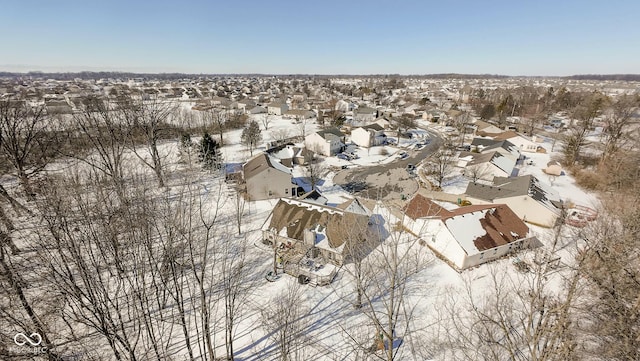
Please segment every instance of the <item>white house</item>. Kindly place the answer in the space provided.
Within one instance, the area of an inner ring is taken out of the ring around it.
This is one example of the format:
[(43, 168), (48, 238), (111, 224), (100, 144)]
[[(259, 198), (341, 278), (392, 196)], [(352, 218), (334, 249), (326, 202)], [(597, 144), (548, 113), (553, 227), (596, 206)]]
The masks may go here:
[(369, 147), (381, 145), (384, 141), (386, 137), (383, 128), (379, 125), (375, 123), (357, 128), (351, 131), (351, 141), (359, 146), (364, 147)]
[(480, 204), (503, 203), (508, 205), (517, 215), (522, 220), (534, 224), (546, 227), (550, 227), (554, 226), (557, 219), (560, 214), (563, 203), (558, 193), (549, 186), (541, 182), (535, 177), (530, 175), (510, 178), (500, 177), (493, 178), (493, 185), (488, 185), (470, 182), (465, 192), (467, 200), (474, 204)]
[(540, 153), (547, 153), (546, 149), (539, 144), (536, 135), (530, 138), (517, 133), (513, 131), (508, 131), (498, 134), (491, 136), (495, 140), (504, 140), (508, 141), (516, 146), (521, 152)]
[(316, 153), (326, 156), (332, 156), (340, 152), (344, 148), (345, 138), (344, 134), (334, 127), (329, 129), (323, 130), (307, 135), (304, 141), (306, 148)]
[(250, 200), (259, 200), (284, 197), (290, 197), (295, 196), (297, 186), (292, 183), (292, 179), (291, 170), (283, 165), (275, 159), (264, 153), (262, 153), (247, 161), (243, 166), (243, 177), (245, 182), (247, 195)]
[(530, 234), (529, 229), (508, 206), (501, 204), (475, 205), (458, 208), (452, 211), (448, 211), (434, 204), (429, 200), (418, 194), (409, 202), (406, 212), (408, 218), (405, 224), (414, 234), (418, 235), (429, 248), (455, 268), (461, 270), (476, 266), (499, 258), (522, 249), (537, 247), (541, 246), (540, 240)]
[(490, 181), (495, 177), (509, 177), (513, 174), (517, 160), (509, 156), (505, 156), (500, 152), (496, 151), (492, 151), (487, 153), (479, 153), (461, 152), (461, 153), (458, 159), (457, 166), (465, 168), (464, 173), (466, 176), (470, 176), (479, 179)]

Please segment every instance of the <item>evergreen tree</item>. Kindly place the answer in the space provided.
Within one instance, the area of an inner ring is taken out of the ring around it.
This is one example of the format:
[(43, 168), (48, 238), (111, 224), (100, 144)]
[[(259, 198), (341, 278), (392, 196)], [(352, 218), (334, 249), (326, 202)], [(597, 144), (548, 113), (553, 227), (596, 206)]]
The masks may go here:
[(199, 148), (199, 160), (203, 163), (203, 168), (208, 169), (219, 169), (221, 166), (221, 160), (220, 147), (219, 143), (212, 139), (210, 135), (206, 131), (201, 140)]

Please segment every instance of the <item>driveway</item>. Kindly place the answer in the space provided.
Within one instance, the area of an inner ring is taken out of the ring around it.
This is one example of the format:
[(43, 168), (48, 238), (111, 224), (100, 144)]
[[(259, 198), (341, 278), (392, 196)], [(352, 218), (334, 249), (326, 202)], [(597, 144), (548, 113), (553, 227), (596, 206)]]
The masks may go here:
[(361, 167), (344, 170), (337, 173), (333, 180), (334, 184), (339, 185), (352, 194), (363, 197), (376, 200), (399, 200), (405, 197), (409, 197), (418, 191), (419, 187), (418, 178), (411, 178), (406, 170), (407, 164), (412, 164), (416, 165), (431, 154), (436, 151), (442, 146), (443, 142), (442, 138), (436, 134), (430, 132), (430, 143), (421, 150), (405, 150), (409, 155), (408, 159), (394, 161), (390, 163), (367, 167)]

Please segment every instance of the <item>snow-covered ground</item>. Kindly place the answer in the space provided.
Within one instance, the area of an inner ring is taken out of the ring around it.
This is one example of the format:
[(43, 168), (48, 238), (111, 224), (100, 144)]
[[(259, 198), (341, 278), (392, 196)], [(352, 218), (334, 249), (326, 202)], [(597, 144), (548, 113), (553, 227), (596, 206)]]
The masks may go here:
[[(416, 246), (426, 260), (409, 279), (405, 301), (412, 309), (411, 327), (415, 329), (413, 337), (407, 337), (399, 350), (399, 360), (423, 360), (425, 354), (418, 351), (437, 334), (437, 322), (443, 315), (442, 300), (464, 298), (466, 285), (481, 295), (489, 286), (492, 274), (506, 274), (518, 279), (526, 276), (516, 273), (510, 257), (459, 273), (443, 261), (435, 257), (427, 247)], [(365, 341), (373, 338), (376, 332), (375, 324), (361, 311), (352, 308), (355, 283), (350, 271), (354, 264), (349, 264), (340, 270), (334, 283), (327, 287), (302, 286), (300, 305), (305, 311), (303, 321), (306, 349), (299, 359), (318, 360), (344, 360), (359, 359), (352, 341), (355, 334)], [(274, 340), (274, 330), (265, 326), (263, 311), (279, 302), (288, 289), (298, 286), (292, 277), (284, 276), (274, 282), (268, 282), (263, 277), (272, 267), (273, 251), (262, 244), (260, 229), (278, 200), (266, 200), (248, 203), (245, 209), (242, 228), (251, 245), (247, 258), (254, 260), (252, 272), (258, 282), (251, 293), (249, 301), (238, 321), (235, 347), (237, 360), (278, 360), (277, 347)], [(550, 179), (542, 171), (553, 154), (526, 153), (534, 164), (523, 166), (519, 174), (533, 174), (542, 181), (549, 183), (567, 200), (584, 205), (597, 206), (597, 198), (581, 190), (569, 174)], [(395, 161), (398, 147), (388, 147), (358, 148), (354, 152), (361, 158), (346, 162), (331, 156), (323, 159), (328, 166), (365, 166)], [(225, 132), (222, 152), (225, 162), (242, 162), (249, 158), (249, 153), (240, 141), (241, 130)], [(169, 174), (182, 172), (189, 166), (178, 155), (178, 141), (166, 141), (160, 147)], [(336, 170), (329, 170), (317, 188), (328, 198), (330, 204), (339, 204), (353, 197), (331, 181)], [(215, 175), (198, 170), (197, 166), (191, 170), (199, 175), (190, 181), (206, 196), (218, 189)], [(263, 144), (274, 139), (277, 131), (288, 129), (295, 135), (299, 125), (293, 125), (290, 120), (274, 117), (268, 130), (263, 130)], [(448, 178), (443, 186), (444, 191), (457, 194), (464, 192), (468, 183), (467, 179), (458, 174)], [(530, 226), (532, 232), (548, 247), (553, 237), (552, 230)], [(215, 327), (216, 353), (222, 355), (225, 351), (223, 326)], [(390, 227), (399, 221), (382, 203), (374, 210), (383, 216)], [(561, 255), (565, 262), (570, 262), (572, 254), (568, 242), (563, 242), (564, 251)], [(233, 201), (223, 202), (222, 213), (232, 215), (235, 211)], [(399, 148), (411, 146), (416, 140), (402, 140)], [(523, 252), (517, 256), (522, 259), (531, 259), (533, 252)], [(306, 175), (296, 166), (293, 177), (302, 178)], [(552, 282), (559, 283), (561, 272), (549, 276)], [(310, 121), (306, 134), (317, 129), (317, 125)], [(408, 330), (398, 327), (398, 337), (404, 337)], [(447, 203), (439, 203), (451, 210), (457, 206)], [(63, 171), (63, 163), (51, 166)], [(254, 153), (266, 149), (262, 145)], [(136, 161), (132, 155), (128, 154), (129, 160)], [(179, 187), (175, 180), (170, 186)], [(384, 149), (388, 155), (379, 154)], [(229, 195), (233, 190), (227, 189)]]

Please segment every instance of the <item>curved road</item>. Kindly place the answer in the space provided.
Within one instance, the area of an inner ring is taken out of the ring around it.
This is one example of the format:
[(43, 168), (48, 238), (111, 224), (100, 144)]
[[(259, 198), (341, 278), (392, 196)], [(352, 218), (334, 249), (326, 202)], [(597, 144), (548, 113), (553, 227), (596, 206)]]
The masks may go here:
[(436, 133), (429, 131), (429, 137), (430, 143), (421, 150), (405, 150), (409, 155), (408, 159), (400, 160), (396, 160), (390, 163), (366, 167), (360, 167), (348, 169), (338, 172), (333, 180), (334, 184), (339, 185), (352, 194), (375, 200), (400, 200), (404, 196), (408, 197), (417, 192), (419, 186), (417, 178), (411, 178), (406, 170), (407, 164), (412, 164), (416, 165), (440, 148), (443, 143), (443, 139)]

